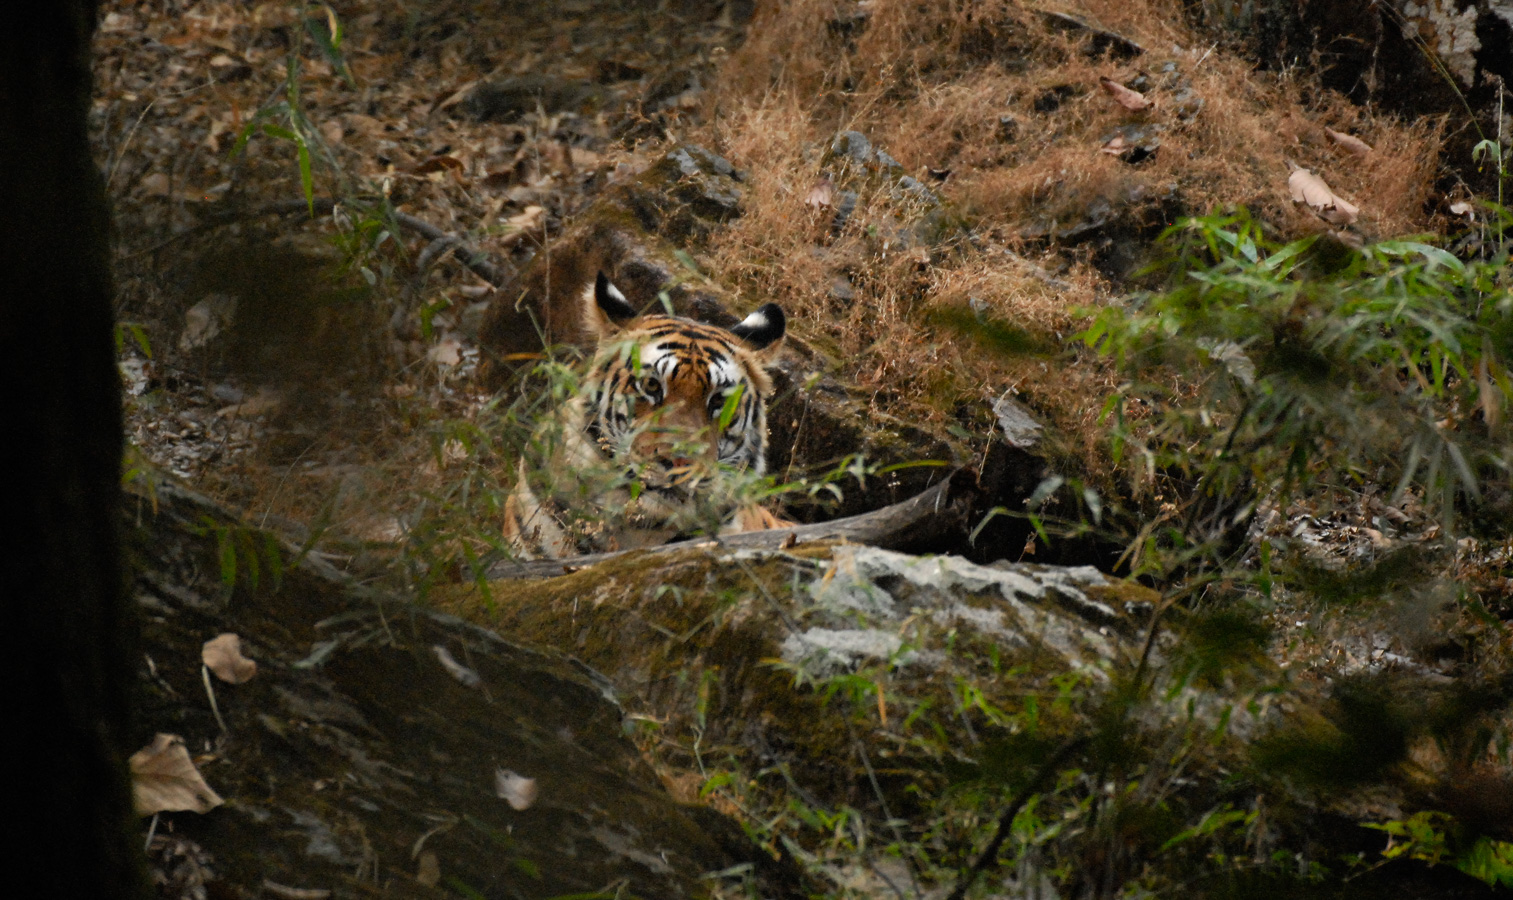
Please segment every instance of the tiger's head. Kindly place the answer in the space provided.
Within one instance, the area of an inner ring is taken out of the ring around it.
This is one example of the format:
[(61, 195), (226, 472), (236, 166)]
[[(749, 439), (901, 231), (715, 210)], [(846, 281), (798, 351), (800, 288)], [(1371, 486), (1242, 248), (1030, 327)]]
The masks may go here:
[(650, 487), (687, 485), (721, 465), (763, 474), (767, 436), (766, 403), (774, 388), (765, 367), (777, 353), (786, 328), (785, 316), (777, 304), (768, 303), (729, 329), (669, 315), (640, 314), (601, 271), (583, 297), (585, 321), (598, 343), (584, 394), (585, 432), (613, 461), (637, 466)]

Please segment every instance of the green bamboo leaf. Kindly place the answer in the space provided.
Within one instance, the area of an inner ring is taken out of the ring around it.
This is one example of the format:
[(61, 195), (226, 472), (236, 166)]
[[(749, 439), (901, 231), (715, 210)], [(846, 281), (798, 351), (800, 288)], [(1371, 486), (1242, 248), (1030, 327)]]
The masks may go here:
[(1280, 274), (1289, 273), (1296, 264), (1301, 261), (1301, 255), (1313, 246), (1316, 240), (1316, 235), (1290, 243), (1260, 262), (1260, 266), (1263, 270)]
[(341, 50), (343, 32), (339, 17), (330, 6), (326, 5), (324, 9), (326, 15), (324, 22), (320, 17), (314, 16), (307, 17), (304, 23), (306, 32), (321, 55), (337, 74), (351, 87), (355, 88), (356, 84), (348, 68)]
[(302, 187), (310, 215), (314, 219), (315, 213), (313, 202), (314, 197), (313, 186), (313, 176), (309, 151), (304, 141), (299, 139), (297, 146), (298, 163)]
[(745, 385), (740, 384), (726, 394), (723, 404), (718, 417), (718, 425), (721, 432), (727, 430), (733, 420), (743, 394)]

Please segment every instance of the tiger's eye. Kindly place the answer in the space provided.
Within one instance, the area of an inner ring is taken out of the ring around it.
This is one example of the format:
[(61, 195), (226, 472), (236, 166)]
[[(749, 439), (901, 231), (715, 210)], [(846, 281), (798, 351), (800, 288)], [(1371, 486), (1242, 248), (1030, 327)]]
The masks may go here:
[(663, 390), (661, 380), (655, 375), (644, 375), (639, 379), (637, 388), (639, 392), (653, 402), (658, 402), (662, 398)]

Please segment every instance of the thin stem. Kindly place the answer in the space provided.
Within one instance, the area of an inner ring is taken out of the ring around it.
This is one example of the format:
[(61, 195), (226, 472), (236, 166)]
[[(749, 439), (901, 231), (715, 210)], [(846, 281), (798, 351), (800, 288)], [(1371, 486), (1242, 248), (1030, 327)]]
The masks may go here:
[(216, 697), (211, 681), (210, 672), (207, 666), (202, 665), (202, 678), (213, 714), (223, 734), (229, 735), (229, 730), (218, 708)]
[(962, 900), (977, 878), (995, 864), (1001, 847), (1011, 832), (1013, 821), (1030, 798), (1043, 790), (1045, 783), (1071, 755), (1087, 744), (1089, 738), (1084, 735), (1072, 739), (1063, 744), (1050, 759), (1043, 764), (1030, 783), (1019, 792), (1000, 818), (993, 838), (974, 864), (960, 879), (947, 900)]

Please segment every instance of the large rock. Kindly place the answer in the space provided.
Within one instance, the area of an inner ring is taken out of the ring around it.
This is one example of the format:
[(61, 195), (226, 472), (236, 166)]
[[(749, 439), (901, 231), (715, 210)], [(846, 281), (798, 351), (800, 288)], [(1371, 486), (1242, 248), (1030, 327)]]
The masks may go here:
[[(470, 584), (441, 591), (441, 606), (527, 640), (572, 653), (609, 677), (641, 714), (657, 719), (667, 735), (700, 734), (707, 745), (734, 748), (757, 766), (786, 765), (803, 787), (834, 802), (865, 803), (872, 791), (852, 748), (856, 739), (845, 709), (808, 685), (839, 675), (861, 674), (888, 684), (886, 697), (904, 712), (927, 700), (950, 709), (950, 690), (960, 681), (978, 686), (1004, 709), (1017, 709), (1024, 697), (1071, 673), (1096, 688), (1139, 653), (1140, 628), (1157, 596), (1144, 588), (1110, 579), (1091, 569), (1001, 563), (981, 566), (955, 556), (916, 556), (862, 546), (814, 544), (777, 552), (719, 550), (711, 545), (660, 554), (632, 553), (563, 577), (537, 581), (495, 581), (485, 596)], [(982, 668), (990, 656), (1011, 679)]]
[[(138, 497), (136, 601), (145, 619), (139, 740), (145, 746), (157, 731), (181, 735), (224, 805), (205, 814), (165, 813), (156, 830), (172, 836), (174, 871), (208, 866), (213, 896), (258, 896), (266, 884), (333, 891), (333, 896), (429, 896), (550, 897), (607, 891), (647, 897), (707, 896), (705, 874), (748, 863), (774, 873), (770, 857), (749, 845), (739, 828), (711, 809), (674, 802), (625, 736), (622, 712), (604, 678), (557, 654), (530, 650), (456, 619), (347, 586), (312, 558), (275, 577), (270, 554), (290, 555), (268, 536), (243, 528), (203, 501), (165, 484), (152, 501)], [(235, 686), (201, 677), (201, 644), (223, 632), (235, 632), (260, 669), (252, 680)], [(535, 803), (518, 810), (495, 792), (501, 769), (535, 781)], [(791, 894), (797, 887), (758, 874), (763, 895)], [(239, 575), (233, 591), (214, 576), (229, 566)], [(261, 578), (249, 578), (255, 558)]]
[[(1467, 817), (1498, 812), (1504, 781), (1447, 779), (1431, 793), (1423, 786), (1427, 754), (1400, 768), (1409, 741), (1443, 734), (1452, 714), (1479, 723), (1467, 697), (1441, 697), (1405, 678), (1343, 685), (1328, 702), (1278, 683), (1279, 670), (1254, 646), (1244, 666), (1216, 665), (1212, 657), (1243, 634), (1220, 618), (1146, 646), (1154, 593), (1083, 568), (972, 563), (959, 558), (916, 556), (853, 545), (803, 544), (778, 552), (730, 551), (711, 544), (657, 554), (633, 553), (554, 579), (457, 586), (437, 592), (446, 608), (507, 628), (512, 638), (558, 649), (531, 650), (455, 618), (345, 586), (324, 564), (308, 558), (282, 572), (268, 564), (294, 552), (168, 484), (131, 509), (139, 563), (135, 595), (145, 617), (140, 742), (159, 732), (182, 734), (209, 784), (228, 801), (207, 813), (164, 813), (153, 841), (156, 868), (171, 896), (417, 896), (559, 897), (565, 895), (706, 896), (717, 889), (708, 872), (750, 873), (749, 896), (790, 897), (817, 893), (790, 865), (753, 849), (739, 829), (712, 809), (673, 801), (705, 799), (710, 770), (771, 775), (804, 806), (888, 811), (915, 829), (942, 813), (935, 792), (953, 767), (972, 779), (1023, 768), (1015, 727), (1033, 720), (1040, 745), (1091, 746), (1087, 760), (1064, 760), (1066, 790), (1104, 792), (1085, 777), (1110, 761), (1153, 774), (1164, 825), (1118, 832), (1143, 872), (1181, 883), (1204, 856), (1166, 853), (1162, 843), (1179, 828), (1201, 828), (1223, 804), (1267, 810), (1266, 840), (1281, 851), (1308, 845), (1306, 860), (1366, 851), (1352, 822), (1403, 816), (1409, 798)], [(231, 630), (261, 667), (254, 679), (233, 687), (201, 673), (200, 644)], [(1109, 845), (1081, 825), (1046, 839), (1060, 857)], [(651, 766), (623, 736), (629, 722), (650, 730)], [(1152, 677), (1147, 699), (1123, 710), (1133, 670)], [(840, 884), (868, 873), (855, 866), (809, 870)], [(1479, 896), (1447, 865), (1456, 892), (1418, 896)], [(1402, 885), (1405, 861), (1376, 880)], [(1124, 810), (1139, 815), (1146, 800), (1121, 795)], [(911, 715), (930, 711), (930, 720), (910, 733)]]
[[(706, 779), (714, 771), (747, 787), (774, 808), (852, 809), (892, 819), (906, 836), (935, 830), (951, 808), (952, 786), (971, 791), (996, 778), (1022, 789), (1028, 764), (1058, 766), (1061, 788), (1044, 792), (1041, 813), (1061, 822), (1040, 844), (1048, 859), (1087, 860), (1114, 846), (1129, 857), (1108, 871), (1158, 884), (1203, 884), (1197, 896), (1232, 896), (1237, 870), (1260, 896), (1337, 897), (1340, 883), (1364, 877), (1359, 868), (1327, 867), (1348, 852), (1373, 860), (1383, 842), (1355, 824), (1403, 818), (1414, 808), (1452, 808), (1481, 830), (1491, 819), (1504, 828), (1506, 776), (1483, 773), (1477, 781), (1445, 779), (1434, 794), (1425, 789), (1427, 770), (1445, 768), (1430, 737), (1448, 727), (1466, 736), (1479, 727), (1465, 702), (1410, 677), (1343, 680), (1331, 691), (1294, 681), (1267, 655), (1264, 630), (1233, 609), (1166, 613), (1167, 628), (1152, 629), (1155, 593), (1086, 568), (973, 563), (954, 556), (918, 556), (853, 545), (802, 544), (781, 552), (723, 549), (711, 543), (679, 551), (630, 553), (554, 579), (492, 583), (486, 596), (470, 585), (444, 591), (443, 605), (526, 638), (573, 653), (608, 675), (639, 719), (657, 724), (659, 762), (668, 769), (683, 767), (688, 791), (722, 792)], [(1411, 896), (1487, 897), (1490, 892), (1450, 866), (1431, 869), (1404, 859), (1364, 878), (1375, 895), (1403, 883)], [(1307, 884), (1295, 880), (1292, 867), (1238, 870), (1212, 852), (1243, 835), (1287, 858), (1313, 860)], [(835, 884), (852, 884), (858, 872), (812, 865)], [(1059, 877), (1067, 895), (1077, 894), (1086, 874), (1074, 868)], [(1085, 748), (1055, 764), (1034, 747)], [(1072, 799), (1081, 795), (1111, 804), (1106, 818)], [(1232, 832), (1214, 822), (1216, 809), (1244, 819)], [(881, 881), (864, 879), (868, 896), (892, 896)], [(924, 882), (921, 896), (943, 896), (949, 884)], [(1190, 841), (1198, 853), (1168, 853), (1172, 842)], [(1012, 880), (998, 896), (1020, 896)]]

